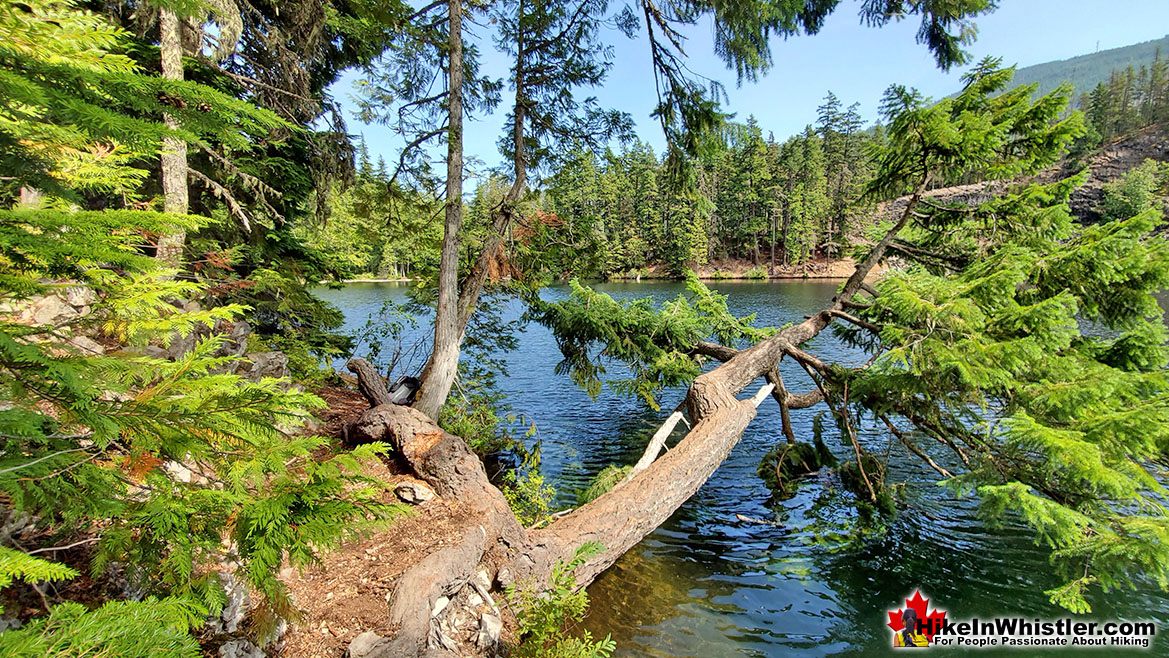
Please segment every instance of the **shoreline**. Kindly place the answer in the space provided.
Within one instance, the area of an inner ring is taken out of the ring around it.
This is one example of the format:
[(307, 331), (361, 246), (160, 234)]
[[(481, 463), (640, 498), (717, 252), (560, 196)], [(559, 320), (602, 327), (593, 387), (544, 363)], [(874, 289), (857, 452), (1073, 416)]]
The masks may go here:
[[(704, 282), (733, 281), (846, 281), (856, 267), (853, 259), (845, 258), (828, 261), (815, 261), (805, 266), (768, 273), (760, 267), (744, 263), (732, 263), (724, 262), (699, 268), (696, 273), (698, 279)], [(602, 278), (580, 279), (584, 281), (618, 282), (665, 281), (681, 281), (685, 278), (668, 274), (656, 266), (643, 270), (618, 273)], [(416, 278), (350, 278), (339, 281), (344, 284), (359, 283), (411, 283), (421, 280)], [(877, 265), (870, 274), (869, 279), (878, 277), (888, 269), (888, 265)], [(554, 284), (565, 284), (569, 279), (557, 279)]]

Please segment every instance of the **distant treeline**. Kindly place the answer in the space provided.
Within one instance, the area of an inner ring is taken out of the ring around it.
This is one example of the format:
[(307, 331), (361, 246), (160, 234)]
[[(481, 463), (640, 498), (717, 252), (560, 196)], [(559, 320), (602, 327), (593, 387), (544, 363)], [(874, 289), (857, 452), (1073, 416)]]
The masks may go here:
[(1099, 84), (1080, 98), (1080, 107), (1085, 113), (1089, 124), (1094, 132), (1089, 138), (1099, 142), (1151, 125), (1169, 122), (1169, 61), (1158, 51), (1150, 64), (1113, 71), (1107, 81)]
[(553, 273), (602, 276), (660, 266), (677, 273), (696, 266), (729, 259), (744, 260), (764, 270), (803, 263), (817, 257), (838, 257), (847, 249), (850, 229), (848, 218), (870, 173), (869, 151), (881, 134), (864, 130), (856, 106), (847, 108), (831, 93), (820, 108), (817, 123), (783, 142), (765, 135), (754, 119), (730, 126), (704, 144), (696, 161), (684, 173), (671, 170), (672, 163), (657, 157), (647, 145), (637, 142), (617, 152), (577, 152), (548, 180), (540, 207), (553, 219), (536, 228), (531, 244), (539, 245)]
[[(753, 119), (730, 124), (706, 138), (696, 158), (681, 169), (640, 140), (599, 152), (579, 147), (559, 156), (536, 194), (524, 202), (523, 217), (514, 228), (499, 267), (537, 277), (606, 277), (643, 272), (650, 268), (672, 275), (709, 264), (734, 264), (751, 276), (762, 277), (815, 260), (849, 255), (854, 236), (864, 228), (849, 219), (865, 215), (863, 189), (885, 140), (883, 126), (865, 128), (856, 104), (847, 107), (830, 91), (819, 108), (816, 123), (780, 143)], [(423, 277), (438, 269), (442, 203), (435, 190), (406, 190), (392, 181), (384, 161), (372, 162), (363, 143), (359, 145), (356, 183), (326, 191), (330, 218), (325, 224), (299, 227), (305, 239), (354, 276)], [(1113, 71), (1109, 78), (1078, 98), (1090, 129), (1074, 150), (1084, 154), (1112, 138), (1155, 124), (1169, 123), (1169, 61), (1158, 52), (1150, 64)], [(490, 210), (501, 201), (510, 182), (497, 175), (482, 180), (468, 204), (463, 239), (468, 266), (490, 226)]]

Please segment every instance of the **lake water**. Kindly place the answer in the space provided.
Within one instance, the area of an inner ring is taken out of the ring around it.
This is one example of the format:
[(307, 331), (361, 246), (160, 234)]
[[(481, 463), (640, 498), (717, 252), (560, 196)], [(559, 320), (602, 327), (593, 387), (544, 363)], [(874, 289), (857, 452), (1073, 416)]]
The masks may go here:
[[(624, 556), (590, 588), (591, 608), (584, 626), (597, 635), (613, 634), (621, 657), (671, 657), (881, 655), (891, 652), (886, 612), (919, 587), (954, 619), (1008, 614), (1032, 617), (1063, 617), (1066, 613), (1048, 603), (1043, 591), (1058, 584), (1043, 550), (1021, 529), (989, 530), (980, 522), (971, 500), (956, 500), (936, 485), (936, 474), (874, 427), (860, 428), (866, 447), (882, 455), (890, 451), (890, 481), (906, 481), (910, 505), (882, 532), (857, 538), (855, 512), (831, 475), (811, 476), (792, 499), (768, 506), (769, 493), (755, 473), (760, 457), (781, 438), (778, 408), (767, 399), (735, 450), (703, 488), (661, 527)], [(554, 338), (541, 326), (529, 325), (520, 337), (520, 348), (505, 357), (511, 374), (499, 382), (513, 410), (536, 423), (543, 456), (542, 472), (557, 488), (564, 506), (607, 464), (632, 464), (667, 412), (648, 412), (639, 402), (604, 391), (595, 401), (553, 370), (560, 357)], [(800, 282), (716, 282), (709, 285), (729, 297), (729, 307), (737, 314), (757, 313), (759, 324), (780, 326), (825, 307), (837, 283)], [(1093, 619), (1147, 619), (1169, 623), (1169, 597), (1150, 589), (1093, 596)], [(403, 300), (406, 288), (399, 284), (354, 284), (317, 293), (345, 311), (347, 329), (356, 329), (388, 299)], [(682, 283), (598, 283), (595, 288), (619, 298), (649, 296), (663, 301), (681, 293)], [(823, 359), (856, 364), (865, 358), (826, 331), (806, 347)], [(792, 411), (796, 437), (811, 440), (814, 418), (823, 408)], [(791, 390), (802, 391), (812, 386), (803, 371), (786, 360), (783, 374)], [(841, 458), (852, 450), (837, 438), (832, 422), (825, 422), (825, 442)], [(661, 406), (670, 410), (684, 395), (681, 389), (666, 393)], [(1154, 655), (1169, 655), (1169, 639), (1162, 635), (1155, 644)], [(521, 310), (508, 302), (504, 316), (516, 318)], [(564, 287), (546, 290), (549, 299), (564, 296)], [(430, 330), (425, 321), (411, 336), (423, 337)], [(1016, 649), (1002, 655), (1043, 655)], [(738, 520), (740, 515), (768, 523)]]

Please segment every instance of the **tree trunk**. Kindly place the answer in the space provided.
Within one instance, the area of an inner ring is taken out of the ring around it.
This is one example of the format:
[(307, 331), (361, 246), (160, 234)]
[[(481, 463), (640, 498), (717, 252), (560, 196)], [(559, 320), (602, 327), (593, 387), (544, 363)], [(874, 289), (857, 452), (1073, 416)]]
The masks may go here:
[[(450, 122), (448, 131), (447, 212), (440, 274), (435, 346), (421, 376), (423, 382), (414, 406), (434, 419), (445, 401), (456, 378), (461, 343), (486, 281), (491, 261), (496, 258), (516, 213), (516, 206), (526, 190), (526, 154), (524, 146), (524, 127), (527, 115), (526, 61), (522, 33), (518, 38), (513, 119), (513, 157), (514, 179), (502, 202), (492, 212), (492, 228), (480, 250), (470, 271), (460, 285), (457, 279), (458, 255), (457, 229), (451, 226), (462, 224), (462, 208), (460, 200), (457, 220), (452, 220), (451, 212), (452, 184), (457, 174), (450, 164), (457, 161), (458, 192), (461, 200), (462, 182), (462, 40), (454, 38), (456, 17), (462, 10), (451, 0), (451, 43)], [(457, 83), (453, 71), (457, 52), (459, 64)], [(522, 1), (517, 11), (522, 15), (523, 5)]]
[(448, 105), (446, 202), (443, 240), (442, 245), (433, 349), (421, 375), (422, 382), (414, 407), (431, 418), (437, 419), (439, 411), (445, 402), (456, 377), (463, 332), (459, 325), (459, 287), (458, 283), (459, 237), (463, 216), (463, 69), (462, 0), (448, 0), (449, 20)]
[[(774, 373), (780, 359), (787, 353), (810, 359), (795, 347), (819, 335), (857, 289), (910, 215), (915, 204), (912, 200), (900, 222), (877, 244), (830, 307), (742, 351), (702, 342), (694, 350), (726, 361), (718, 367), (697, 377), (684, 402), (695, 425), (677, 446), (605, 494), (538, 530), (526, 530), (519, 525), (499, 490), (491, 485), (479, 459), (461, 439), (445, 432), (418, 411), (395, 405), (381, 405), (365, 413), (358, 426), (357, 435), (368, 440), (389, 440), (420, 477), (430, 482), (441, 495), (453, 496), (476, 506), (475, 523), (466, 528), (456, 546), (439, 548), (403, 574), (391, 606), (391, 622), (398, 628), (396, 636), (383, 642), (372, 655), (383, 657), (447, 655), (431, 640), (433, 620), (429, 617), (437, 599), (463, 587), (469, 573), (481, 564), (491, 566), (496, 586), (545, 587), (555, 564), (570, 561), (582, 544), (594, 542), (604, 547), (575, 571), (577, 582), (585, 586), (662, 523), (705, 483), (741, 438), (764, 394), (782, 395), (791, 407), (815, 404), (818, 396), (790, 396), (779, 388)], [(761, 376), (773, 381), (751, 399), (741, 401), (735, 395)]]
[(769, 274), (773, 275), (775, 274), (777, 262), (776, 261), (776, 218), (775, 211), (774, 209), (769, 212), (770, 218), (770, 267)]
[[(164, 196), (164, 212), (187, 215), (189, 203), (188, 184), (187, 143), (180, 139), (168, 137), (163, 139), (161, 154), (161, 177)], [(162, 76), (167, 79), (182, 80), (184, 76), (182, 59), (181, 20), (173, 10), (161, 7), (159, 18), (159, 35)], [(181, 230), (158, 237), (156, 257), (169, 267), (180, 267), (185, 243), (185, 232)], [(168, 113), (164, 118), (165, 126), (175, 130), (179, 125)]]

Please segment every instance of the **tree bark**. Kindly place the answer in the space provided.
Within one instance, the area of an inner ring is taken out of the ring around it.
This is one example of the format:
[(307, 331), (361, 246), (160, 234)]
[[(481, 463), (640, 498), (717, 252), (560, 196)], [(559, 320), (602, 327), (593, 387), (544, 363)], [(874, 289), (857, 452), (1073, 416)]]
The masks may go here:
[(385, 380), (373, 365), (363, 358), (352, 358), (347, 363), (347, 368), (357, 376), (359, 390), (372, 407), (390, 403), (390, 395)]
[(491, 484), (479, 457), (470, 450), (462, 439), (445, 432), (418, 410), (406, 406), (386, 404), (372, 408), (363, 415), (355, 427), (355, 435), (359, 440), (388, 441), (422, 479), (431, 484), (439, 495), (459, 500), (471, 507), (474, 522), (461, 530), (458, 541), (452, 546), (439, 547), (405, 572), (399, 580), (389, 612), (390, 623), (398, 629), (394, 636), (380, 643), (371, 655), (392, 658), (415, 656), (448, 655), (431, 641), (431, 613), (439, 596), (448, 596), (462, 587), (482, 564), (495, 565), (503, 563), (526, 542), (525, 532), (514, 516), (501, 492)]
[(439, 411), (445, 402), (456, 377), (463, 332), (459, 325), (459, 285), (458, 281), (459, 235), (463, 219), (463, 76), (462, 0), (448, 0), (449, 22), (447, 160), (446, 200), (443, 243), (442, 242), (433, 350), (421, 375), (421, 384), (414, 407), (431, 418), (437, 419)]
[[(168, 137), (163, 139), (160, 157), (161, 177), (164, 196), (164, 211), (168, 213), (187, 214), (189, 207), (187, 145), (182, 139)], [(162, 77), (181, 81), (184, 77), (182, 58), (181, 19), (173, 10), (160, 7), (159, 22), (159, 35)], [(155, 256), (168, 267), (180, 267), (185, 243), (185, 232), (180, 230), (159, 237)], [(178, 129), (178, 123), (167, 113), (164, 117), (165, 125), (171, 129)]]
[[(516, 206), (526, 190), (527, 160), (524, 139), (524, 130), (528, 107), (524, 40), (522, 33), (518, 36), (515, 75), (515, 99), (513, 109), (513, 182), (500, 205), (492, 210), (492, 227), (470, 271), (460, 284), (457, 279), (459, 245), (456, 239), (449, 247), (451, 256), (448, 263), (448, 237), (452, 235), (451, 198), (454, 172), (450, 164), (455, 161), (454, 147), (457, 127), (459, 196), (462, 190), (462, 45), (460, 36), (457, 49), (459, 62), (458, 89), (457, 95), (453, 73), (450, 84), (450, 124), (448, 136), (447, 222), (445, 228), (440, 276), (435, 345), (421, 376), (423, 382), (414, 406), (435, 419), (456, 379), (460, 347), (486, 281), (491, 262), (498, 254), (505, 236), (516, 215)], [(455, 38), (451, 36), (451, 64), (453, 72), (456, 49)], [(452, 36), (456, 12), (455, 1), (451, 0)], [(457, 226), (462, 225), (462, 208), (460, 200)], [(448, 301), (455, 309), (444, 308), (444, 301)], [(521, 1), (517, 10), (522, 18), (523, 5)], [(456, 123), (456, 102), (459, 116)], [(441, 345), (439, 337), (440, 330), (443, 336)]]
[[(703, 341), (693, 351), (724, 361), (720, 366), (695, 378), (683, 402), (694, 424), (677, 446), (596, 499), (556, 519), (544, 529), (526, 530), (518, 523), (501, 492), (490, 483), (481, 462), (461, 438), (446, 433), (419, 410), (395, 405), (380, 405), (364, 414), (356, 430), (358, 438), (390, 441), (420, 477), (431, 483), (440, 495), (456, 497), (476, 507), (475, 522), (464, 530), (455, 546), (439, 548), (403, 574), (390, 609), (391, 621), (399, 629), (394, 637), (381, 643), (372, 655), (380, 657), (448, 655), (432, 643), (430, 612), (439, 596), (463, 586), (469, 572), (481, 564), (490, 566), (497, 586), (545, 587), (555, 564), (571, 561), (582, 544), (597, 543), (603, 548), (578, 567), (574, 574), (581, 587), (588, 584), (626, 552), (659, 526), (705, 483), (735, 446), (756, 412), (756, 407), (768, 393), (781, 396), (789, 409), (817, 404), (823, 395), (791, 395), (781, 389), (776, 367), (785, 354), (817, 369), (827, 366), (798, 348), (824, 330), (859, 290), (872, 291), (864, 281), (900, 230), (908, 223), (926, 185), (924, 180), (908, 202), (903, 215), (861, 262), (829, 307), (742, 351)], [(760, 377), (771, 380), (752, 399), (740, 400), (735, 396)]]

